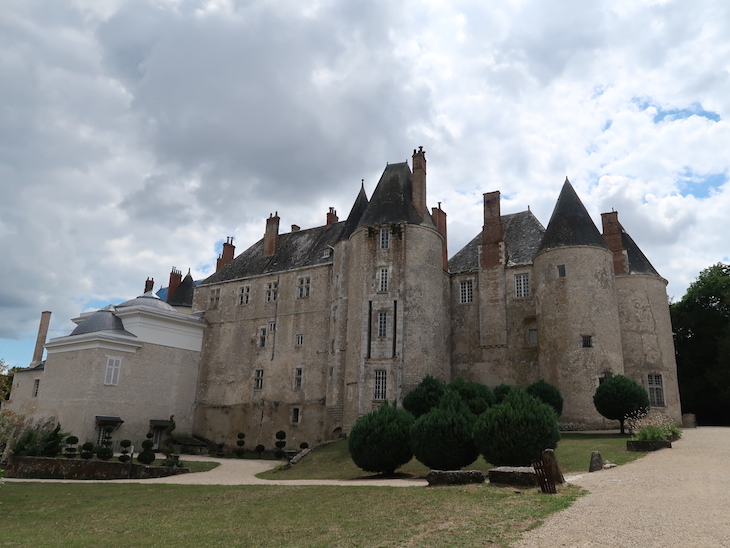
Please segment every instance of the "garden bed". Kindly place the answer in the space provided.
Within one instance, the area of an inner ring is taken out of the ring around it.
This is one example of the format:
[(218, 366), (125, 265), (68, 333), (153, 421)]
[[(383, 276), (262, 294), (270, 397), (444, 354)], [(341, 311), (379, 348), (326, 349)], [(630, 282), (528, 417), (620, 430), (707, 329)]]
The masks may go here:
[(636, 452), (644, 452), (655, 451), (664, 448), (672, 448), (672, 442), (665, 440), (627, 440), (626, 445), (627, 451)]
[(126, 463), (115, 461), (58, 458), (10, 456), (5, 474), (8, 478), (43, 479), (105, 480), (116, 479), (143, 479), (169, 476), (189, 472), (188, 468), (175, 468), (163, 466), (149, 466), (132, 462)]

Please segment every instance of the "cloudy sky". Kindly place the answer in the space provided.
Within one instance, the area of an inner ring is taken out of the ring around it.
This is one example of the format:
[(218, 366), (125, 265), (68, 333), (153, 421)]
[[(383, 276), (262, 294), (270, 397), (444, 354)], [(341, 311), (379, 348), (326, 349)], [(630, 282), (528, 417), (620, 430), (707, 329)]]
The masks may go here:
[(586, 2), (582, 0), (451, 1), (207, 0), (4, 0), (0, 20), (0, 354), (11, 365), (28, 366), (41, 310), (53, 311), (50, 337), (68, 334), (78, 313), (140, 295), (148, 275), (165, 286), (172, 265), (201, 279), (211, 272), (224, 237), (233, 235), (239, 252), (262, 236), (267, 215), (278, 210), (282, 225), (321, 226), (330, 206), (346, 217), (363, 179), (369, 196), (387, 162), (408, 160), (415, 146), (427, 151), (429, 207), (440, 201), (449, 218), (450, 253), (454, 253), (480, 230), (482, 192), (501, 189), (503, 214), (530, 209), (546, 225), (566, 174), (598, 224), (602, 211), (618, 210), (620, 220), (669, 283), (668, 294), (678, 300), (701, 269), (730, 258), (729, 231), (730, 193), (730, 4), (723, 0)]

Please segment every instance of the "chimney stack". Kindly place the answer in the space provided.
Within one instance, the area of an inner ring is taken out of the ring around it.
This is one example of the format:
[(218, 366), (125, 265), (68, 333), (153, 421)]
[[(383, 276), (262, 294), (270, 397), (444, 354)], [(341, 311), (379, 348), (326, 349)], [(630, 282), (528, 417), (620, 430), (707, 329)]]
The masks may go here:
[(216, 271), (220, 270), (224, 266), (231, 262), (234, 257), (235, 247), (233, 244), (233, 237), (227, 237), (225, 242), (223, 243), (222, 252), (220, 256), (218, 257), (216, 267)]
[(336, 213), (336, 210), (332, 207), (330, 207), (326, 217), (326, 226), (328, 227), (335, 223), (337, 223), (339, 219)]
[(448, 271), (448, 261), (447, 238), (447, 232), (446, 213), (441, 208), (441, 202), (438, 202), (438, 208), (432, 208), (432, 217), (436, 226), (436, 228), (443, 238), (442, 251), (442, 266), (444, 271)]
[(182, 272), (174, 267), (173, 266), (170, 274), (166, 302), (169, 302), (182, 281)]
[(613, 211), (601, 214), (602, 220), (603, 235), (604, 239), (614, 255), (613, 259), (614, 271), (615, 274), (624, 274), (628, 273), (628, 261), (627, 250), (623, 245), (622, 228), (618, 220), (618, 212)]
[(413, 173), (412, 196), (412, 201), (421, 216), (425, 216), (427, 212), (426, 197), (426, 163), (425, 152), (420, 145), (417, 152), (414, 148), (412, 160)]
[(270, 216), (267, 220), (264, 238), (264, 248), (263, 252), (264, 256), (271, 256), (275, 253), (277, 244), (279, 224), (280, 219), (277, 211), (272, 217), (271, 213)]
[(144, 290), (145, 294), (151, 291), (153, 291), (154, 285), (154, 278), (150, 278), (148, 277), (145, 283)]
[(31, 367), (40, 365), (42, 361), (44, 347), (50, 323), (51, 311), (42, 311), (37, 337), (32, 360), (30, 364)]
[(484, 222), (482, 234), (482, 267), (487, 268), (507, 263), (504, 251), (503, 238), (503, 226), (501, 220), (500, 191), (489, 192), (484, 194)]

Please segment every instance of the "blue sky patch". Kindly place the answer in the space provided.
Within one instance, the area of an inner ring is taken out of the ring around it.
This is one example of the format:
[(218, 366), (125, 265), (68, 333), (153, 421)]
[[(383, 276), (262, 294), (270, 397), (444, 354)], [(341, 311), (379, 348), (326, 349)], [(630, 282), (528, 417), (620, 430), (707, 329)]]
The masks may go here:
[(691, 194), (697, 198), (708, 198), (712, 190), (720, 187), (729, 181), (726, 173), (702, 174), (695, 173), (687, 167), (680, 175), (680, 188), (683, 195)]
[(720, 115), (716, 112), (705, 110), (700, 103), (692, 103), (689, 107), (680, 109), (675, 108), (665, 109), (649, 100), (646, 99), (634, 98), (633, 101), (641, 110), (645, 110), (650, 107), (654, 107), (657, 111), (653, 119), (653, 123), (659, 123), (667, 119), (670, 121), (684, 119), (694, 116), (700, 116), (716, 122), (721, 120)]

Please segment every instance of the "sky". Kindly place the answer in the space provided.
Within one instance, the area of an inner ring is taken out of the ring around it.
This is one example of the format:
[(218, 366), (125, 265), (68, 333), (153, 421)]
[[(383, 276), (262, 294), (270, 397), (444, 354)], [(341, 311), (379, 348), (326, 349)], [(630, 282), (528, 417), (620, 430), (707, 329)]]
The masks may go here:
[(345, 219), (363, 182), (369, 197), (387, 163), (409, 161), (414, 149), (423, 145), (428, 163), (428, 206), (442, 205), (448, 216), (449, 252), (453, 255), (482, 229), (482, 193), (501, 190), (503, 214), (530, 209), (545, 226), (567, 175), (598, 227), (601, 212), (618, 210), (620, 221), (668, 283), (668, 295), (677, 301), (704, 267), (730, 260), (728, 220), (730, 209), (730, 3), (724, 1), (443, 0), (401, 1), (257, 0), (4, 0), (0, 23), (0, 357), (13, 367), (30, 364), (41, 311), (52, 310), (50, 338), (69, 334), (78, 314), (141, 295), (147, 276), (155, 279), (155, 289), (166, 286), (172, 266), (201, 279), (212, 273), (224, 238), (232, 236), (239, 253), (263, 236), (267, 216), (278, 211), (284, 233), (292, 223), (307, 228), (324, 224), (329, 206)]

